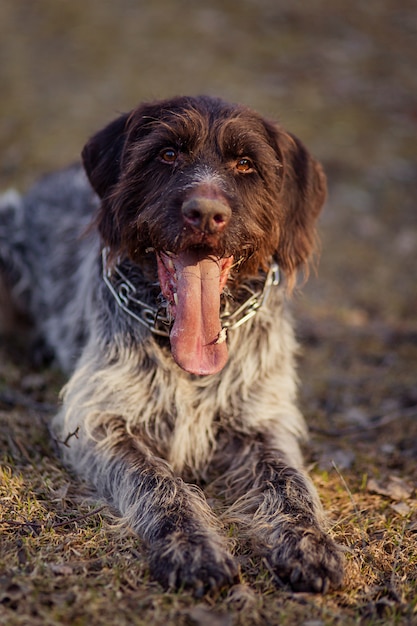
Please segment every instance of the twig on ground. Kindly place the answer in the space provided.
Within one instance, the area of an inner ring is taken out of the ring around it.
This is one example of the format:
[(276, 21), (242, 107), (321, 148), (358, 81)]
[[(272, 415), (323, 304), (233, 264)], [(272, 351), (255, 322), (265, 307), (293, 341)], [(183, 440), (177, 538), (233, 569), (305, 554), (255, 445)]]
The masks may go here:
[(75, 431), (69, 433), (65, 439), (65, 440), (62, 441), (57, 439), (55, 441), (58, 443), (63, 445), (67, 447), (71, 447), (70, 446), (68, 443), (71, 438), (74, 437), (77, 439), (78, 439), (79, 428), (78, 426), (75, 430)]

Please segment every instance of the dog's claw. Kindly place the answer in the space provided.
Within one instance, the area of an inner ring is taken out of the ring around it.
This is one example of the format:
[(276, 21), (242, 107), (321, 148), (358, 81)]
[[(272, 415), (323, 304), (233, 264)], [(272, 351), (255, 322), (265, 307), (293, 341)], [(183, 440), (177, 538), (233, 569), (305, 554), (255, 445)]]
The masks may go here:
[[(268, 558), (269, 563), (277, 575), (283, 582), (287, 581), (294, 591), (303, 592), (327, 593), (330, 587), (336, 588), (340, 586), (343, 576), (343, 559), (340, 548), (325, 533), (318, 529), (311, 530), (307, 535), (304, 528), (293, 527), (286, 536), (281, 545), (277, 545)], [(305, 542), (308, 535), (309, 541)]]
[(237, 580), (238, 568), (232, 556), (215, 542), (204, 545), (199, 544), (197, 551), (191, 539), (188, 545), (183, 545), (184, 552), (179, 552), (171, 549), (169, 537), (153, 545), (150, 556), (150, 565), (152, 577), (160, 582), (165, 589), (178, 589), (183, 588), (191, 590), (195, 597), (200, 598), (207, 592), (214, 591), (233, 584)]
[(204, 596), (205, 590), (203, 582), (201, 580), (197, 580), (194, 587), (194, 592), (193, 594), (195, 598), (200, 599)]

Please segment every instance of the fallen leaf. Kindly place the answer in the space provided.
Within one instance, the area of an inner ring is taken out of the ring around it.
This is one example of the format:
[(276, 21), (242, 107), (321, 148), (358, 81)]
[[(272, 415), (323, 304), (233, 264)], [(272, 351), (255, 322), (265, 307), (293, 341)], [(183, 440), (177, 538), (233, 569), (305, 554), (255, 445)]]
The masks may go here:
[(411, 498), (414, 488), (400, 478), (395, 476), (390, 476), (387, 482), (384, 484), (372, 478), (368, 479), (367, 488), (369, 492), (374, 493), (388, 497), (395, 501), (399, 501)]
[(406, 503), (402, 501), (401, 502), (395, 503), (389, 506), (397, 513), (402, 516), (406, 516), (411, 510), (410, 506)]
[(57, 575), (69, 576), (73, 573), (73, 569), (71, 566), (64, 564), (51, 564), (50, 568), (51, 568), (52, 572)]
[(194, 626), (232, 626), (232, 616), (229, 614), (222, 614), (202, 605), (197, 605), (186, 612), (187, 617), (191, 620)]

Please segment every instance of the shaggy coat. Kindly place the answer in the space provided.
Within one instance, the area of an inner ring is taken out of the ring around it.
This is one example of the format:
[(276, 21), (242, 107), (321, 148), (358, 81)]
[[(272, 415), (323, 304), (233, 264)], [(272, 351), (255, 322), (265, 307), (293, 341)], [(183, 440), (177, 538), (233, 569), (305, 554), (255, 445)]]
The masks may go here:
[[(12, 192), (0, 198), (0, 266), (15, 307), (30, 314), (37, 337), (71, 376), (64, 390), (62, 406), (52, 425), (65, 461), (109, 500), (148, 546), (151, 574), (167, 588), (190, 587), (198, 594), (236, 581), (240, 550), (263, 557), (276, 578), (298, 590), (324, 591), (341, 583), (343, 566), (340, 550), (327, 534), (317, 494), (303, 467), (299, 445), (306, 428), (296, 404), (295, 342), (291, 321), (285, 307), (285, 294), (294, 284), (297, 270), (306, 264), (314, 245), (316, 219), (324, 202), (326, 185), (322, 169), (296, 137), (247, 108), (205, 96), (147, 103), (114, 121), (90, 139), (83, 151), (83, 164), (45, 177), (23, 198)], [(201, 488), (219, 495), (218, 514), (213, 513)], [(232, 521), (239, 541), (230, 546), (227, 527)], [(279, 284), (277, 265), (287, 285)]]

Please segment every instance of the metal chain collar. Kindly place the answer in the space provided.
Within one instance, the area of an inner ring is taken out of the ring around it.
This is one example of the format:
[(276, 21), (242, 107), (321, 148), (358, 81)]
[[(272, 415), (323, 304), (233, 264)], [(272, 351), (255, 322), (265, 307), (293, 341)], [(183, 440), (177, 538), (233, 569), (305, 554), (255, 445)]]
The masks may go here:
[[(137, 289), (121, 270), (119, 266), (109, 267), (107, 262), (108, 248), (102, 248), (102, 278), (115, 299), (119, 307), (127, 314), (150, 330), (153, 334), (168, 337), (172, 321), (167, 308), (167, 303), (163, 302), (159, 307), (154, 307), (144, 302), (138, 298)], [(272, 287), (278, 285), (280, 281), (279, 266), (273, 261), (264, 279), (263, 287), (255, 291), (249, 284), (242, 287), (249, 293), (249, 297), (235, 309), (231, 310), (231, 301), (227, 299), (223, 309), (220, 314), (221, 325), (224, 332), (238, 328), (250, 319), (265, 305)]]

